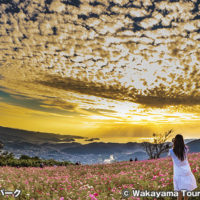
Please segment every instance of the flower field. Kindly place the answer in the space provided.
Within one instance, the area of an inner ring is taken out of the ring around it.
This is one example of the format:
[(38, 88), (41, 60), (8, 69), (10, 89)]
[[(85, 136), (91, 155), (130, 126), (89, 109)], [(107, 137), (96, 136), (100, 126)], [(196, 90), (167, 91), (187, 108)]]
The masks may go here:
[[(0, 188), (3, 188), (7, 191), (13, 191), (16, 189), (21, 189), (21, 194), (17, 197), (10, 195), (2, 196), (0, 192), (0, 199), (18, 199), (23, 200), (27, 199), (32, 200), (118, 200), (122, 199), (122, 189), (128, 188), (129, 189), (134, 189), (154, 191), (173, 191), (173, 165), (171, 157), (152, 160), (132, 162), (127, 161), (121, 162), (117, 162), (110, 164), (80, 165), (73, 165), (57, 167), (50, 167), (38, 168), (32, 167), (28, 168), (24, 167), (20, 168), (10, 167), (0, 167)], [(197, 181), (198, 187), (195, 191), (200, 191), (200, 153), (189, 154), (189, 163)], [(126, 199), (156, 199), (151, 197), (142, 198), (130, 197)], [(192, 199), (199, 199), (199, 197), (192, 197)], [(171, 199), (162, 197), (158, 199)]]

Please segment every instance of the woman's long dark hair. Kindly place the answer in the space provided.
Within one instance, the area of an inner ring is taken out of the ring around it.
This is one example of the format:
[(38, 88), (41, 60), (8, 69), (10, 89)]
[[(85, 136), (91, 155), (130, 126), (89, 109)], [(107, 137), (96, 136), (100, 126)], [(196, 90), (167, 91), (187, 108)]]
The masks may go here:
[(174, 141), (173, 150), (176, 156), (182, 161), (185, 159), (186, 149), (186, 145), (185, 147), (183, 136), (179, 134), (177, 134), (174, 139)]

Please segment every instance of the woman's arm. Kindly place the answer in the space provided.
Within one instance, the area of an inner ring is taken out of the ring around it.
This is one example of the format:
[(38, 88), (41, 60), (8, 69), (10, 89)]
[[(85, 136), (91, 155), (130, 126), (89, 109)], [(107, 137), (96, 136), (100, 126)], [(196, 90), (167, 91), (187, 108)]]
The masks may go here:
[(189, 148), (186, 144), (185, 146), (186, 150), (186, 154), (190, 153), (189, 152)]
[(171, 149), (169, 149), (169, 151), (167, 155), (167, 157), (170, 157), (171, 155)]

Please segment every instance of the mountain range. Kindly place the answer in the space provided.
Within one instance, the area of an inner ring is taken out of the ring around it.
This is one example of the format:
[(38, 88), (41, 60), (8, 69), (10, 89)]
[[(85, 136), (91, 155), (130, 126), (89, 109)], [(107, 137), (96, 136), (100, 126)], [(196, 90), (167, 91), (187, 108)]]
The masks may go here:
[[(95, 140), (99, 140), (99, 138), (91, 138), (73, 135), (62, 135), (58, 134), (37, 132), (11, 128), (5, 127), (0, 126), (0, 140), (4, 145), (3, 151), (14, 152), (15, 157), (19, 157), (23, 154), (31, 156), (37, 156), (44, 159), (53, 159), (61, 161), (64, 160), (68, 160), (72, 162), (76, 162), (78, 161), (83, 164), (87, 164), (102, 163), (106, 161), (114, 161), (112, 160), (120, 161), (129, 160), (130, 158), (134, 159), (136, 156), (140, 160), (148, 159), (147, 155), (143, 148), (142, 143), (133, 142), (123, 143), (114, 143), (94, 142)], [(200, 152), (200, 139), (186, 139), (185, 142), (188, 146), (191, 152)], [(80, 140), (91, 141), (87, 144), (81, 144), (75, 140)], [(161, 156), (161, 157), (165, 157), (166, 153)]]

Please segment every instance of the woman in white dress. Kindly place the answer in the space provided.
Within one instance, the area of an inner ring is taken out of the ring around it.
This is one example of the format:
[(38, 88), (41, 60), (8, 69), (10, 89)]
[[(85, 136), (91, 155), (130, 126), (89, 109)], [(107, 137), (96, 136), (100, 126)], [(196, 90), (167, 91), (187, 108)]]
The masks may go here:
[[(169, 148), (169, 154), (172, 158), (173, 162), (173, 178), (174, 190), (179, 192), (178, 200), (182, 200), (183, 195), (181, 191), (182, 190), (184, 190), (191, 191), (198, 187), (197, 186), (195, 178), (192, 172), (189, 164), (188, 161), (187, 155), (189, 151), (188, 147), (184, 144), (184, 140), (182, 135), (178, 134), (172, 141), (173, 142), (173, 146), (170, 150)], [(184, 195), (184, 200), (188, 200), (188, 196)]]

